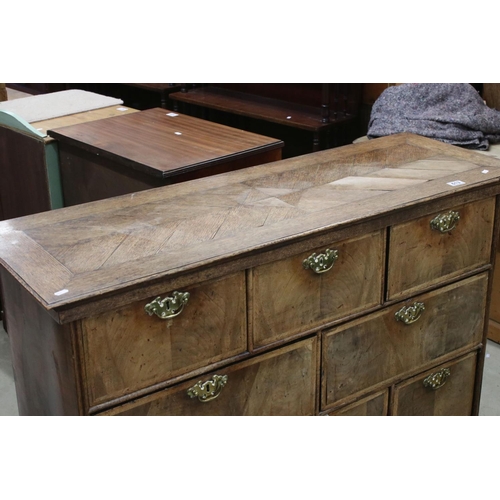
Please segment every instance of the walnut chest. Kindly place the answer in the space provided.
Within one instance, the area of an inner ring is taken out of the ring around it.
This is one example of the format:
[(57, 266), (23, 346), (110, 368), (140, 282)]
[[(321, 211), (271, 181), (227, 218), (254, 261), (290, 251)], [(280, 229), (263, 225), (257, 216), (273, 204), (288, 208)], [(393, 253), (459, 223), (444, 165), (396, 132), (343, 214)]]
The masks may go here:
[(496, 159), (410, 134), (401, 134), (210, 177), (0, 223), (0, 271), (21, 415), (472, 415), (478, 413), (493, 259), (498, 237), (497, 197), (500, 192), (500, 163)]

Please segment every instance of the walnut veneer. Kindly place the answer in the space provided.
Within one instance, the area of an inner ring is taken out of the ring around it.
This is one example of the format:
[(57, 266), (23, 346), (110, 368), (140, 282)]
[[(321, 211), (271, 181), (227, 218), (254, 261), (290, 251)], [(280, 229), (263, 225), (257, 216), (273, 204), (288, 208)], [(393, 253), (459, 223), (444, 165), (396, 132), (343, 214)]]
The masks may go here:
[(8, 318), (20, 414), (30, 415), (474, 415), (478, 413), (494, 259), (499, 230), (497, 200), (500, 190), (500, 163), (496, 159), (407, 133), (214, 176), (0, 223), (0, 268)]
[(220, 123), (235, 124), (240, 128), (284, 139), (285, 145), (283, 154), (285, 158), (349, 143), (359, 135), (357, 120), (359, 113), (362, 90), (362, 84), (315, 83), (273, 84), (252, 83), (240, 84), (215, 83), (213, 84), (184, 84), (181, 91), (170, 94), (172, 101), (177, 104), (180, 110)]

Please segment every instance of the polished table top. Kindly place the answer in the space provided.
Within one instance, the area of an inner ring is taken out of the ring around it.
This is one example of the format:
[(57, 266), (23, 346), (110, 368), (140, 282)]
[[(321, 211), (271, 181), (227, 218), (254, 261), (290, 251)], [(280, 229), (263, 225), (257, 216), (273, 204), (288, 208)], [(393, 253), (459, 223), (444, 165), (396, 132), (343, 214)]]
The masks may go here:
[(74, 146), (88, 152), (97, 154), (153, 176), (165, 178), (184, 172), (212, 166), (258, 153), (283, 148), (282, 141), (159, 108), (155, 108), (144, 111), (56, 129), (49, 130), (48, 134), (63, 144)]

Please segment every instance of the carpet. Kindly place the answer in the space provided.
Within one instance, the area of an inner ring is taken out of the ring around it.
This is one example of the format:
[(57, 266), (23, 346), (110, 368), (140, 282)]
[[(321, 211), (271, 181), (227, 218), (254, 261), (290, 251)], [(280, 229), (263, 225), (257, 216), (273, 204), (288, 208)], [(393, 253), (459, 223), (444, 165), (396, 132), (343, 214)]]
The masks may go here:
[(123, 104), (122, 100), (86, 91), (75, 89), (38, 95), (2, 102), (0, 102), (0, 110), (12, 112), (30, 123), (59, 117), (92, 110), (117, 105)]

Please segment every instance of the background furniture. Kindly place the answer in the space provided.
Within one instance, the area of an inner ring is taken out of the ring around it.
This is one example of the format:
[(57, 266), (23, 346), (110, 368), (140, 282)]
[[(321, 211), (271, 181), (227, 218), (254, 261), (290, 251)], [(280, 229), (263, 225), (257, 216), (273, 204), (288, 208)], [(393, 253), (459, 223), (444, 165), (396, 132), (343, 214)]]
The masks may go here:
[(282, 141), (217, 124), (158, 108), (154, 108), (133, 114), (115, 117), (90, 123), (85, 123), (49, 131), (49, 135), (58, 140), (62, 183), (65, 205), (68, 206), (153, 188), (281, 159)]
[(483, 83), (482, 86), (482, 95), (488, 106), (495, 109), (500, 111), (500, 83)]
[(0, 188), (0, 220), (13, 218), (48, 210), (62, 207), (63, 203), (60, 179), (57, 143), (54, 139), (48, 136), (46, 132), (48, 127), (62, 127), (77, 123), (82, 123), (114, 116), (133, 113), (137, 111), (119, 106), (112, 106), (106, 108), (35, 122), (29, 124), (19, 116), (0, 110), (0, 164), (2, 168), (2, 182)]
[(121, 99), (125, 106), (140, 110), (148, 109), (160, 106), (166, 108), (174, 106), (168, 97), (172, 92), (179, 91), (181, 87), (179, 84), (167, 83), (12, 83), (7, 86), (34, 95), (56, 92), (71, 89), (79, 89), (103, 95), (110, 96)]
[(7, 83), (6, 85), (10, 88), (26, 93), (34, 95), (63, 91), (72, 88), (71, 84), (63, 83)]
[[(72, 90), (63, 92), (17, 99), (3, 104), (0, 110), (0, 165), (2, 172), (2, 181), (0, 188), (1, 219), (9, 219), (61, 207), (63, 206), (58, 160), (57, 142), (52, 138), (47, 136), (47, 127), (59, 127), (92, 121), (114, 116), (132, 113), (136, 111), (122, 106), (121, 101), (83, 91)], [(21, 115), (14, 110), (23, 110), (28, 114)], [(38, 117), (34, 120), (29, 117)]]
[(352, 142), (355, 137), (359, 136), (358, 119), (362, 88), (361, 84), (220, 84), (183, 84), (183, 90), (169, 95), (172, 100), (179, 103), (179, 110), (189, 114), (220, 123), (282, 139), (285, 144), (283, 155), (285, 158), (342, 145)]
[(273, 163), (188, 182), (0, 223), (0, 270), (6, 299), (20, 414), (185, 415), (352, 415), (470, 415), (478, 412), (487, 328), (486, 317), (494, 252), (499, 232), (500, 169), (497, 160), (422, 137), (401, 134)]
[(157, 107), (161, 107), (165, 109), (175, 109), (175, 103), (170, 100), (170, 94), (181, 90), (181, 85), (172, 83), (76, 83), (71, 85), (75, 88), (79, 88), (93, 92), (109, 95), (123, 100), (124, 104), (135, 109), (143, 110)]
[[(132, 113), (136, 111), (119, 105), (105, 107), (30, 123), (20, 116), (12, 112), (0, 110), (0, 170), (2, 174), (0, 185), (0, 220), (10, 219), (58, 208), (64, 206), (60, 177), (57, 144), (53, 138), (47, 136), (46, 131), (48, 127), (56, 127), (96, 120), (117, 115)], [(3, 319), (2, 297), (0, 293), (0, 319)], [(7, 331), (7, 325), (4, 320), (4, 326)]]

